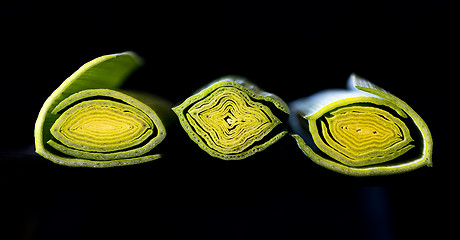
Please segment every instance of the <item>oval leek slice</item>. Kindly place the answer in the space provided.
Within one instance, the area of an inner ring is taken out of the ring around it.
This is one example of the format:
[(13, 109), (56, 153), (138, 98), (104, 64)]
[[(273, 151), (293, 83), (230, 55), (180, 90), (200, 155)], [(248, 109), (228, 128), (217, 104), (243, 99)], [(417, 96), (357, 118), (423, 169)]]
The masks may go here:
[(287, 132), (286, 127), (289, 111), (285, 102), (275, 95), (263, 91), (245, 79), (233, 75), (216, 80), (190, 97), (173, 109), (178, 116), (181, 124), (191, 139), (212, 156), (226, 160), (240, 160), (252, 155), (257, 152), (263, 150), (284, 136)]
[(38, 116), (35, 127), (35, 143), (37, 153), (56, 163), (69, 166), (100, 167), (105, 167), (136, 164), (161, 158), (161, 154), (153, 154), (149, 152), (164, 139), (166, 135), (165, 127), (160, 117), (164, 117), (165, 109), (171, 107), (164, 101), (148, 94), (116, 90), (120, 86), (130, 73), (140, 66), (141, 60), (132, 51), (118, 54), (108, 55), (97, 58), (85, 64), (61, 84), (45, 102)]
[(297, 100), (290, 104), (291, 110), (296, 113), (291, 116), (289, 121), (294, 133), (293, 136), (304, 153), (316, 163), (324, 167), (343, 174), (357, 176), (383, 175), (400, 173), (413, 170), (426, 165), (432, 166), (432, 137), (426, 124), (416, 112), (400, 99), (371, 83), (353, 74), (349, 79), (349, 90), (328, 90), (317, 93), (309, 97)]

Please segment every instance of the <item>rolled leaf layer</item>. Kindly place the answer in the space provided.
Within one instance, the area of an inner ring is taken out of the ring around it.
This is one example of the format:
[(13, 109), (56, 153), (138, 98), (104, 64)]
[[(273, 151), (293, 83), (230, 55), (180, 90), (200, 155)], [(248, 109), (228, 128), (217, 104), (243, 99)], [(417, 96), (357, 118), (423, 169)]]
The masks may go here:
[(390, 93), (359, 77), (352, 75), (349, 80), (349, 90), (327, 90), (306, 98), (298, 100), (290, 104), (291, 111), (295, 112), (290, 119), (290, 124), (294, 132), (293, 136), (304, 153), (316, 163), (329, 169), (348, 175), (361, 176), (394, 174), (412, 170), (426, 165), (431, 166), (432, 144), (431, 135), (426, 124), (417, 113), (404, 102)]
[(147, 94), (117, 90), (130, 73), (136, 69), (141, 63), (140, 59), (132, 52), (108, 55), (97, 58), (84, 65), (61, 84), (45, 102), (38, 116), (35, 127), (35, 143), (37, 153), (56, 163), (69, 166), (102, 167), (129, 165), (149, 161), (160, 158), (161, 154), (152, 154), (151, 150), (161, 142), (166, 136), (166, 131), (161, 118), (168, 107), (163, 100)]
[(263, 91), (248, 81), (240, 77), (232, 76), (222, 78), (210, 84), (173, 109), (178, 116), (181, 124), (191, 139), (212, 156), (227, 160), (237, 160), (245, 158), (264, 149), (278, 140), (286, 134), (286, 123), (289, 112), (287, 105), (277, 96)]

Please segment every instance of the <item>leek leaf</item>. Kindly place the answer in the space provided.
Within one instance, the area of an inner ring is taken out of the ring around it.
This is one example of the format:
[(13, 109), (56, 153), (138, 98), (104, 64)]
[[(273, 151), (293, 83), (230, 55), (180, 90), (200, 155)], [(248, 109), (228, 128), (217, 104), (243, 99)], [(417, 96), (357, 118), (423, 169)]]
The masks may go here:
[(173, 109), (179, 118), (181, 125), (192, 140), (211, 156), (226, 160), (238, 160), (243, 159), (265, 149), (272, 144), (277, 141), (287, 133), (287, 122), (289, 111), (287, 104), (276, 95), (263, 91), (246, 79), (235, 76), (228, 76), (217, 80), (204, 87)]
[(423, 166), (432, 166), (432, 151), (433, 143), (431, 134), (426, 124), (416, 112), (400, 99), (372, 83), (353, 74), (348, 81), (349, 90), (326, 90), (315, 94), (309, 97), (297, 100), (290, 104), (291, 111), (295, 113), (290, 116), (290, 125), (293, 131), (293, 136), (304, 153), (316, 163), (324, 167), (343, 174), (355, 176), (365, 176), (395, 174), (410, 171)]
[(128, 165), (150, 161), (160, 158), (161, 154), (152, 154), (151, 150), (160, 143), (166, 137), (166, 130), (163, 122), (167, 117), (167, 110), (170, 106), (163, 100), (155, 96), (143, 93), (124, 91), (118, 89), (130, 74), (142, 64), (142, 60), (133, 52), (126, 52), (118, 54), (106, 55), (95, 59), (85, 64), (62, 83), (44, 103), (35, 124), (35, 139), (36, 153), (60, 165), (87, 167), (106, 167)]

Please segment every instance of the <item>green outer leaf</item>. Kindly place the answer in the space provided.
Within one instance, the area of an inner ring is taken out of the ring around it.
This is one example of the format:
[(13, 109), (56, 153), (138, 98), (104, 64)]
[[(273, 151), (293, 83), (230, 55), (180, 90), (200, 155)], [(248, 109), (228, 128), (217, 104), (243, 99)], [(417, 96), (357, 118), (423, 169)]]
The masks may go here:
[[(417, 113), (404, 102), (388, 92), (364, 79), (352, 74), (348, 83), (350, 91), (340, 90), (333, 90), (326, 92), (321, 92), (305, 99), (298, 100), (290, 104), (291, 110), (308, 120), (310, 124), (310, 129), (312, 128), (311, 123), (327, 112), (337, 107), (359, 100), (365, 102), (367, 98), (371, 98), (375, 101), (383, 100), (381, 104), (387, 105), (398, 112), (403, 117), (410, 117), (414, 122), (421, 134), (423, 139), (423, 151), (419, 157), (406, 162), (395, 165), (390, 162), (383, 164), (379, 164), (367, 166), (357, 167), (348, 166), (341, 163), (324, 157), (316, 153), (306, 142), (308, 138), (301, 128), (296, 116), (291, 116), (290, 123), (294, 132), (292, 135), (303, 152), (317, 164), (334, 171), (344, 174), (354, 176), (361, 176), (384, 175), (395, 174), (410, 171), (425, 166), (432, 166), (432, 151), (433, 143), (431, 134), (426, 124)], [(311, 135), (316, 134), (312, 130)]]
[[(96, 161), (83, 158), (73, 157), (60, 153), (46, 143), (53, 140), (50, 130), (51, 127), (60, 115), (57, 112), (73, 101), (84, 99), (89, 95), (106, 96), (117, 98), (130, 105), (134, 106), (142, 111), (152, 119), (156, 126), (159, 132), (159, 136), (146, 145), (146, 149), (142, 148), (140, 150), (143, 154), (161, 142), (164, 138), (166, 133), (162, 122), (155, 112), (151, 107), (131, 96), (137, 95), (130, 93), (123, 93), (111, 90), (120, 87), (129, 75), (142, 64), (142, 60), (133, 52), (126, 52), (118, 54), (106, 55), (95, 59), (85, 64), (81, 67), (61, 84), (51, 95), (45, 102), (38, 116), (35, 126), (35, 140), (36, 152), (48, 159), (56, 163), (69, 166), (92, 167), (107, 167), (136, 164), (161, 158), (160, 154), (147, 155), (131, 154), (136, 157), (129, 157), (130, 154), (126, 155), (124, 159)], [(141, 99), (147, 99), (146, 95), (142, 94)], [(74, 93), (79, 93), (70, 98), (69, 97)]]
[[(227, 76), (214, 81), (202, 88), (193, 95), (187, 99), (181, 104), (173, 108), (173, 110), (177, 115), (182, 126), (192, 140), (200, 146), (204, 150), (210, 154), (211, 156), (226, 160), (240, 160), (252, 155), (255, 153), (263, 150), (272, 144), (277, 141), (287, 133), (287, 131), (282, 131), (272, 137), (268, 140), (259, 145), (258, 144), (249, 149), (244, 149), (240, 152), (236, 154), (227, 154), (219, 152), (211, 148), (199, 135), (194, 129), (194, 127), (188, 122), (186, 114), (187, 109), (194, 104), (203, 99), (217, 89), (224, 87), (234, 88), (242, 91), (252, 98), (257, 100), (261, 100), (273, 103), (278, 110), (284, 112), (287, 118), (289, 113), (289, 109), (286, 103), (277, 96), (273, 94), (263, 91), (246, 79), (236, 76)], [(267, 114), (276, 119), (273, 128), (279, 123), (282, 123), (270, 112)]]

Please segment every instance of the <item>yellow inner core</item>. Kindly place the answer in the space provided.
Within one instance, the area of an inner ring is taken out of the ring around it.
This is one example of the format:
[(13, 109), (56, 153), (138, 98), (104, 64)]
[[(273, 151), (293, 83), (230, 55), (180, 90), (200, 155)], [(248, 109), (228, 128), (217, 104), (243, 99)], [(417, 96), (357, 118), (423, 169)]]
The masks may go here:
[(77, 104), (64, 112), (52, 126), (51, 131), (55, 138), (65, 145), (72, 148), (85, 151), (96, 152), (108, 152), (121, 150), (136, 146), (144, 141), (153, 134), (153, 124), (149, 118), (141, 111), (129, 105), (109, 100), (92, 100)]
[(280, 123), (280, 120), (274, 116), (269, 108), (262, 103), (252, 100), (245, 92), (233, 87), (221, 87), (216, 90), (206, 97), (192, 105), (187, 111), (186, 116), (188, 121), (198, 135), (205, 141), (207, 146), (215, 151), (225, 154), (235, 154), (240, 153), (268, 134), (274, 127)]
[(345, 164), (353, 166), (361, 166), (389, 161), (403, 154), (415, 146), (409, 144), (412, 140), (406, 125), (402, 120), (394, 116), (389, 112), (376, 107), (364, 106), (346, 106), (330, 112), (321, 120), (321, 132), (326, 144), (322, 146), (328, 148), (325, 152), (335, 159)]

